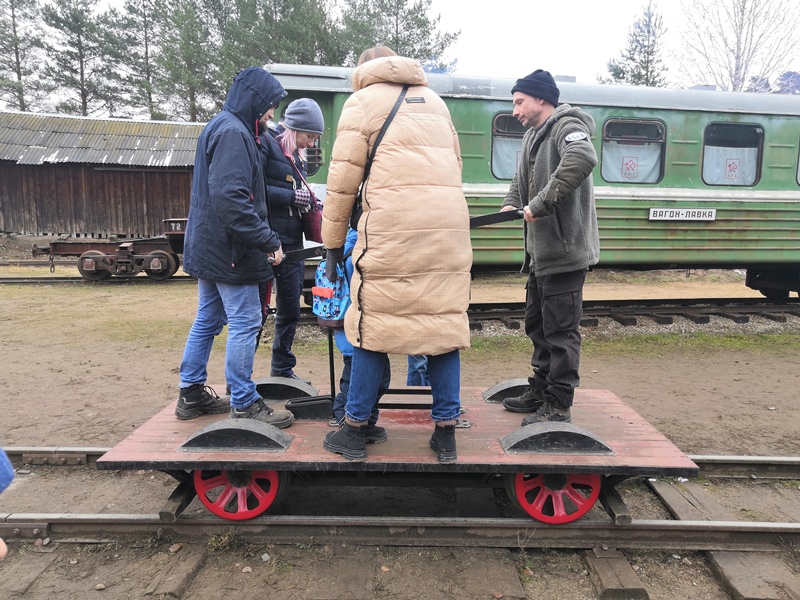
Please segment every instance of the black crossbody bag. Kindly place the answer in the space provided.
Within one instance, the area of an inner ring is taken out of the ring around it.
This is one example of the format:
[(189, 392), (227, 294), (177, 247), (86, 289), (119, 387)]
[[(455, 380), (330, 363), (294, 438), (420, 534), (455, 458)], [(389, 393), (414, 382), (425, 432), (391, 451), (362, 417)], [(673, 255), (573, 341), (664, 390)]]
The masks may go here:
[(378, 148), (390, 124), (397, 112), (410, 86), (407, 83), (403, 88), (395, 104), (383, 125), (379, 133), (365, 166), (363, 178), (356, 197), (350, 221), (351, 228), (357, 229), (360, 218), (363, 213), (363, 194), (366, 183), (370, 173), (372, 163), (375, 157)]

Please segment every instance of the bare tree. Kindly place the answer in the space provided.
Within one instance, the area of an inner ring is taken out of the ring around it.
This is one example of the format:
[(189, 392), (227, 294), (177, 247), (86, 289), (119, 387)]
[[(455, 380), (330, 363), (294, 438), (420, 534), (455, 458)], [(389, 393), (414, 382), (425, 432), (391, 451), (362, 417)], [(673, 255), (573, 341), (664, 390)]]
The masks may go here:
[(796, 0), (689, 0), (684, 2), (685, 29), (682, 35), (682, 52), (680, 63), (685, 76), (694, 84), (715, 84), (723, 90), (742, 91), (753, 81), (769, 80), (784, 72), (800, 47), (800, 7)]

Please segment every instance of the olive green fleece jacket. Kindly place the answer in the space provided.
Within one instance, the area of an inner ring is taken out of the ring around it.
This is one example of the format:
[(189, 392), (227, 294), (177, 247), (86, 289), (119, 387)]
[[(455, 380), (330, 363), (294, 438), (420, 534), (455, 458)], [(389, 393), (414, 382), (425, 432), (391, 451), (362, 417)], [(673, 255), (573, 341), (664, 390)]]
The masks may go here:
[(586, 269), (599, 261), (599, 237), (591, 173), (597, 163), (597, 155), (590, 139), (596, 130), (594, 120), (588, 113), (563, 103), (538, 130), (531, 128), (524, 136), (520, 161), (503, 205), (521, 208), (528, 206), (536, 220), (532, 223), (525, 223), (525, 247), (528, 258), (522, 268), (523, 273), (532, 271), (537, 277)]

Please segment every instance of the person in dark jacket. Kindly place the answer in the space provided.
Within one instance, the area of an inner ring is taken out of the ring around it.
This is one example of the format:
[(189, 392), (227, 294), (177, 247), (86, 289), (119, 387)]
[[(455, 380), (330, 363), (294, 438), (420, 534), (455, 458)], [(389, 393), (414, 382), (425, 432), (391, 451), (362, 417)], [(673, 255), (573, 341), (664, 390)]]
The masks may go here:
[(579, 382), (581, 336), (579, 328), (582, 311), (582, 294), (586, 270), (599, 261), (599, 235), (591, 174), (598, 161), (591, 138), (595, 131), (594, 119), (581, 109), (559, 103), (559, 89), (550, 73), (540, 69), (516, 81), (512, 89), (514, 108), (513, 114), (528, 130), (523, 138), (522, 153), (502, 210), (524, 210), (526, 260), (522, 271), (528, 273), (526, 291), (525, 330), (534, 346), (531, 362), (533, 375), (521, 396), (504, 399), (504, 407), (512, 412), (533, 413), (522, 420), (522, 425), (540, 422), (570, 422), (574, 391)]
[[(230, 411), (231, 418), (253, 418), (281, 428), (289, 426), (294, 416), (287, 410), (275, 411), (263, 402), (252, 379), (257, 336), (262, 323), (259, 282), (273, 277), (269, 261), (280, 264), (283, 254), (279, 237), (269, 226), (262, 162), (257, 142), (259, 132), (286, 94), (279, 82), (262, 67), (248, 67), (236, 75), (222, 110), (206, 124), (198, 140), (184, 250), (184, 272), (198, 279), (198, 310), (189, 334), (180, 367), (180, 393), (175, 413), (179, 419), (190, 419), (206, 414), (219, 414)], [(207, 367), (214, 339), (227, 323), (228, 329), (225, 363), (225, 375), (231, 394), (229, 402), (206, 387)]]
[[(313, 146), (324, 130), (324, 120), (320, 107), (311, 99), (301, 98), (289, 103), (279, 124), (268, 122), (268, 129), (261, 137), (261, 142), (270, 226), (278, 235), (285, 252), (303, 249), (302, 214), (311, 209), (311, 194), (305, 182), (307, 158), (305, 151)], [(291, 350), (300, 317), (300, 301), (304, 280), (305, 265), (303, 260), (295, 261), (285, 261), (274, 267), (276, 290), (276, 310), (271, 362), (271, 376), (301, 379), (293, 372), (298, 360)]]

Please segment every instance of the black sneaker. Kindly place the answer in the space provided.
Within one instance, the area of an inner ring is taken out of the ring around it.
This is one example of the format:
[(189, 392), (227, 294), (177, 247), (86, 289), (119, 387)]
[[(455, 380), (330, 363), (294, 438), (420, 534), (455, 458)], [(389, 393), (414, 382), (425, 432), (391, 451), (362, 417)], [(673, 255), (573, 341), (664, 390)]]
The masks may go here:
[(545, 403), (545, 399), (540, 392), (537, 392), (532, 385), (528, 385), (520, 396), (506, 398), (503, 402), (504, 409), (514, 412), (522, 413), (529, 412), (535, 412)]
[(334, 427), (339, 427), (343, 424), (344, 420), (344, 416), (340, 417), (339, 417), (334, 416), (329, 419), (328, 424), (329, 426)]
[(271, 377), (278, 377), (297, 380), (298, 381), (306, 384), (311, 386), (311, 381), (303, 379), (299, 377), (293, 372), (289, 372), (289, 374), (282, 374), (271, 372)]
[(354, 462), (363, 462), (367, 460), (368, 456), (366, 449), (366, 441), (365, 436), (361, 434), (360, 430), (364, 428), (351, 425), (345, 422), (336, 432), (329, 432), (325, 437), (323, 443), (324, 448), (329, 451), (341, 455), (348, 460)]
[(544, 404), (533, 414), (526, 417), (522, 420), (522, 426), (528, 425), (533, 423), (546, 422), (560, 422), (569, 423), (571, 420), (571, 412), (569, 407), (563, 408), (557, 406), (547, 399)]
[(229, 397), (220, 398), (213, 388), (200, 384), (196, 384), (185, 388), (180, 388), (179, 399), (175, 410), (175, 414), (178, 419), (185, 420), (189, 420), (207, 414), (222, 414), (230, 411)]
[(386, 429), (375, 424), (368, 424), (368, 425), (361, 427), (358, 434), (361, 435), (365, 438), (365, 443), (381, 443), (387, 441), (388, 437), (388, 433)]
[(430, 447), (437, 452), (437, 459), (440, 464), (446, 464), (455, 463), (457, 459), (455, 432), (455, 425), (439, 426), (434, 427), (434, 432), (430, 439)]
[(275, 410), (271, 408), (264, 403), (263, 399), (259, 398), (256, 402), (243, 409), (230, 408), (230, 418), (235, 419), (244, 418), (255, 419), (274, 426), (280, 429), (290, 426), (294, 418), (293, 412), (286, 410)]

